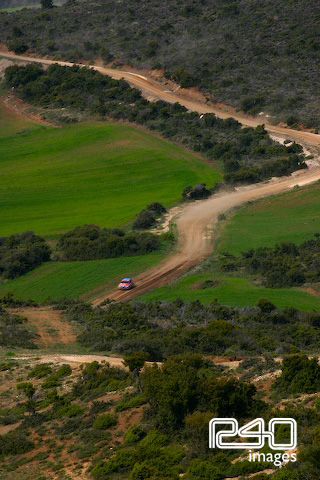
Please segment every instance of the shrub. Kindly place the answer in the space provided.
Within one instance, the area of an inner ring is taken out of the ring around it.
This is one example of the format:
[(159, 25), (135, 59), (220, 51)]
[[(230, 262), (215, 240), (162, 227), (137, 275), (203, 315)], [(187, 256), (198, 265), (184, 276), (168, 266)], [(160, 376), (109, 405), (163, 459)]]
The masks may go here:
[(154, 202), (150, 204), (146, 207), (146, 210), (155, 212), (156, 215), (159, 216), (166, 212), (167, 211), (165, 207), (159, 202)]
[(126, 444), (130, 445), (136, 443), (140, 441), (146, 436), (146, 432), (145, 431), (141, 425), (134, 425), (127, 431), (124, 437), (125, 441)]
[(156, 222), (156, 215), (154, 211), (146, 210), (142, 210), (137, 216), (133, 224), (133, 228), (136, 229), (142, 230), (143, 229), (147, 229), (154, 225)]
[(23, 317), (16, 315), (10, 314), (5, 311), (0, 307), (0, 346), (29, 348), (33, 349), (38, 348), (32, 341), (39, 335), (32, 332), (22, 326), (27, 320)]
[(211, 195), (211, 191), (206, 188), (206, 184), (200, 184), (193, 187), (191, 186), (185, 187), (185, 188), (182, 193), (182, 196), (184, 200), (192, 200), (203, 199), (207, 198)]
[(272, 387), (276, 389), (284, 390), (290, 393), (312, 393), (317, 392), (320, 388), (320, 366), (318, 363), (317, 358), (308, 359), (307, 355), (292, 355), (284, 358), (282, 364), (282, 375), (276, 379)]
[(100, 430), (104, 430), (116, 425), (118, 420), (116, 415), (107, 414), (103, 414), (98, 416), (93, 425), (94, 428)]
[(63, 259), (68, 261), (75, 260), (88, 260), (108, 258), (112, 258), (150, 253), (152, 251), (157, 250), (160, 246), (160, 242), (156, 235), (149, 233), (125, 233), (117, 228), (112, 230), (92, 225), (85, 225), (81, 227), (77, 227), (73, 230), (61, 236), (57, 246), (61, 253)]
[(129, 368), (130, 372), (139, 371), (141, 370), (145, 363), (148, 357), (148, 353), (144, 352), (134, 352), (130, 355), (124, 357), (124, 359), (123, 364)]
[(129, 396), (124, 396), (120, 401), (116, 403), (115, 408), (114, 408), (116, 412), (120, 412), (128, 409), (138, 407), (142, 405), (147, 403), (147, 401), (144, 395), (137, 395), (133, 396), (127, 395)]
[(15, 54), (22, 54), (26, 52), (29, 48), (29, 46), (25, 43), (21, 41), (15, 40), (12, 41), (8, 43), (8, 48), (10, 51), (14, 51)]
[(50, 259), (51, 250), (42, 237), (36, 235), (32, 232), (27, 232), (25, 233), (12, 235), (8, 237), (0, 237), (0, 274), (5, 279), (12, 279), (21, 275), (35, 268)]
[(136, 460), (134, 452), (127, 450), (119, 450), (116, 455), (109, 459), (109, 461), (102, 461), (96, 464), (91, 471), (91, 473), (95, 480), (105, 480), (109, 474), (119, 472), (127, 472), (134, 464)]
[(69, 364), (64, 364), (56, 371), (55, 376), (56, 374), (57, 378), (62, 378), (66, 376), (68, 376), (72, 373), (72, 369)]
[(34, 448), (33, 442), (26, 438), (22, 433), (14, 431), (0, 436), (0, 455), (16, 455), (26, 453)]
[(65, 405), (57, 410), (55, 414), (56, 418), (67, 417), (71, 418), (82, 414), (83, 412), (83, 408), (75, 404), (70, 403), (70, 404)]
[(30, 372), (28, 376), (30, 378), (38, 378), (38, 379), (48, 375), (51, 373), (52, 373), (52, 369), (49, 364), (38, 364), (40, 365), (36, 365)]

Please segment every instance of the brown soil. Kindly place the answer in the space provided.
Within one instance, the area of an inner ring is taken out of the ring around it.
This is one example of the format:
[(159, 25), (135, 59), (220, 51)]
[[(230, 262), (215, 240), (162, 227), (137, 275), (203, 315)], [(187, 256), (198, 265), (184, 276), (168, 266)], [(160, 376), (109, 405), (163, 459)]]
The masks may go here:
[(304, 288), (303, 290), (313, 296), (319, 297), (320, 295), (317, 291), (312, 288), (308, 287), (309, 288)]
[(21, 308), (9, 309), (10, 312), (27, 318), (31, 325), (35, 326), (36, 330), (40, 337), (36, 342), (40, 348), (47, 348), (57, 344), (68, 344), (75, 343), (76, 339), (76, 335), (74, 333), (70, 324), (62, 320), (61, 311), (55, 310), (49, 307), (25, 307)]

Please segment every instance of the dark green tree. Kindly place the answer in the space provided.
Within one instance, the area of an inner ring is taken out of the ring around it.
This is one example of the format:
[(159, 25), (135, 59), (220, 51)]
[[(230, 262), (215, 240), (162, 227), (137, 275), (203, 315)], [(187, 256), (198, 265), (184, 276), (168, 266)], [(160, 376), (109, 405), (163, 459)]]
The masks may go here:
[(36, 402), (34, 397), (36, 390), (34, 386), (29, 382), (25, 382), (17, 384), (17, 388), (20, 392), (24, 393), (27, 398), (26, 406), (29, 412), (34, 415), (36, 412)]
[(54, 7), (53, 0), (41, 0), (41, 5), (43, 9), (50, 9)]

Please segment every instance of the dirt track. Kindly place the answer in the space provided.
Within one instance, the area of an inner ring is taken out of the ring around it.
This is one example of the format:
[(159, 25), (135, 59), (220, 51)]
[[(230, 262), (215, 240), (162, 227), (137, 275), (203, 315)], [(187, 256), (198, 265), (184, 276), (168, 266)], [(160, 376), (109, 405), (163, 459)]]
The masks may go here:
[[(180, 245), (177, 252), (156, 267), (148, 270), (135, 279), (137, 287), (129, 292), (114, 291), (95, 300), (93, 304), (98, 305), (107, 298), (118, 301), (128, 301), (150, 290), (163, 286), (179, 276), (189, 268), (199, 263), (210, 254), (212, 246), (210, 239), (205, 237), (207, 229), (213, 228), (219, 214), (245, 202), (284, 192), (297, 185), (303, 186), (316, 181), (320, 179), (320, 167), (294, 173), (291, 177), (282, 178), (274, 180), (268, 183), (247, 187), (239, 188), (235, 192), (219, 195), (204, 201), (194, 203), (185, 208), (176, 222), (179, 234)], [(124, 78), (133, 86), (158, 98), (173, 103), (178, 102), (190, 110), (202, 113), (215, 113), (218, 117), (227, 118), (231, 116), (229, 112), (222, 111), (212, 105), (191, 100), (179, 94), (166, 91), (164, 86), (154, 80), (135, 73), (95, 66), (93, 68), (116, 79)], [(266, 124), (265, 126), (269, 133), (278, 135), (298, 141), (313, 147), (320, 147), (320, 135)], [(72, 63), (64, 62), (56, 62), (51, 60), (20, 56), (0, 52), (3, 56), (14, 59), (26, 60), (46, 64), (58, 63), (62, 65), (72, 66)], [(252, 118), (240, 113), (231, 115), (244, 125), (256, 127), (264, 120), (260, 118)]]
[[(226, 118), (233, 117), (244, 125), (254, 127), (265, 122), (266, 129), (270, 132), (284, 135), (287, 137), (302, 141), (311, 145), (320, 146), (320, 135), (307, 132), (302, 132), (288, 128), (273, 126), (261, 118), (255, 118), (248, 116), (241, 112), (231, 114), (230, 111), (224, 111), (209, 103), (191, 100), (176, 92), (169, 92), (164, 85), (149, 77), (132, 72), (97, 66), (89, 66), (92, 68), (115, 79), (119, 79), (123, 78), (133, 86), (158, 98), (166, 101), (170, 103), (179, 103), (188, 109), (202, 114), (207, 113), (214, 113), (221, 118)], [(45, 65), (58, 64), (65, 66), (71, 66), (75, 65), (74, 63), (50, 60), (51, 59), (43, 59), (34, 57), (22, 56), (0, 51), (0, 56), (24, 61), (28, 61), (45, 64)], [(88, 67), (88, 65), (78, 64), (76, 65)]]

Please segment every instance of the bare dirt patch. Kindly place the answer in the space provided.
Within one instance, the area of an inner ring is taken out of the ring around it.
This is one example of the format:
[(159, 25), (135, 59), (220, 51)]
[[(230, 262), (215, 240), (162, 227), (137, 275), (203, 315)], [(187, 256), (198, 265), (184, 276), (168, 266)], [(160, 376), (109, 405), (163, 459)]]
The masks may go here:
[(71, 325), (62, 320), (62, 316), (61, 311), (54, 310), (50, 307), (24, 307), (22, 308), (9, 309), (10, 312), (27, 318), (30, 324), (34, 326), (37, 332), (40, 336), (39, 340), (36, 342), (40, 348), (48, 348), (59, 343), (65, 345), (75, 343), (76, 339), (76, 336), (72, 329)]

